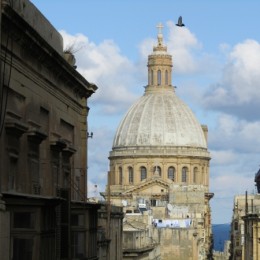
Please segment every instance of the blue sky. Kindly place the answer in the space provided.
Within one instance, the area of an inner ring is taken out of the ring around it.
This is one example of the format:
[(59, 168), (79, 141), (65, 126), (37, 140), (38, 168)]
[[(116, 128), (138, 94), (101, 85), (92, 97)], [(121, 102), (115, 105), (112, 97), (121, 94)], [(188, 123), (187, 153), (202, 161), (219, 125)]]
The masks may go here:
[[(191, 107), (201, 124), (207, 124), (209, 128), (209, 148), (212, 157), (210, 172), (210, 190), (216, 194), (211, 202), (213, 223), (228, 223), (231, 219), (234, 195), (254, 191), (254, 174), (259, 170), (260, 134), (260, 32), (260, 2), (251, 0), (223, 1), (184, 1), (162, 0), (158, 1), (138, 0), (54, 0), (31, 0), (64, 37), (65, 48), (74, 45), (77, 62), (77, 69), (88, 80), (97, 84), (99, 88), (90, 100), (89, 130), (94, 132), (94, 138), (89, 140), (89, 196), (104, 190), (109, 162), (107, 158), (112, 145), (113, 137), (117, 127), (124, 114), (132, 103), (143, 94), (143, 86), (147, 84), (147, 55), (151, 53), (157, 34), (156, 25), (161, 21), (164, 25), (164, 41), (168, 47), (168, 51), (173, 57), (173, 84), (177, 86), (177, 95)], [(179, 28), (174, 25), (181, 14), (186, 28)], [(96, 183), (98, 188), (94, 189)]]

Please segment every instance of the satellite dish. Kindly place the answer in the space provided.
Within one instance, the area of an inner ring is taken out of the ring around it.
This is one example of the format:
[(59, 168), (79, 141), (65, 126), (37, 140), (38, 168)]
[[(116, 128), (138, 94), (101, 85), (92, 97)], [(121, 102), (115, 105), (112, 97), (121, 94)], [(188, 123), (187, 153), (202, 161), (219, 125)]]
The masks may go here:
[(173, 207), (171, 204), (167, 204), (167, 209), (170, 211), (172, 211)]
[(126, 200), (122, 200), (122, 204), (125, 208), (127, 205), (127, 201)]

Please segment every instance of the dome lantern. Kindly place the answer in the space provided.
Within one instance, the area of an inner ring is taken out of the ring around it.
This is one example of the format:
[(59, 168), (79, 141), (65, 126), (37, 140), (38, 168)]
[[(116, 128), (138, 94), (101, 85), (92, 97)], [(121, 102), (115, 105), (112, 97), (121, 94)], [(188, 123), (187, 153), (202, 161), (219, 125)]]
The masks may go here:
[(152, 54), (148, 56), (148, 85), (146, 88), (146, 92), (172, 88), (174, 90), (172, 87), (171, 77), (172, 71), (172, 56), (167, 53), (167, 48), (163, 43), (163, 36), (162, 32), (163, 26), (160, 22), (157, 26), (158, 30), (157, 41), (157, 45), (153, 47), (153, 52)]

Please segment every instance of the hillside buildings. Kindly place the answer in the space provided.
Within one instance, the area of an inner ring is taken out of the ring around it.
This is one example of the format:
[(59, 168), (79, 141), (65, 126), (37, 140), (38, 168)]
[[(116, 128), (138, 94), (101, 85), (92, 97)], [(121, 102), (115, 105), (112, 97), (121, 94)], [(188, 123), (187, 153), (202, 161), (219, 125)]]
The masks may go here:
[(230, 240), (226, 240), (224, 244), (224, 248), (223, 252), (221, 251), (213, 251), (213, 259), (216, 260), (229, 260), (230, 258)]
[(167, 53), (167, 47), (163, 44), (162, 25), (159, 25), (157, 43), (148, 59), (148, 82), (143, 96), (130, 108), (120, 124), (115, 135), (112, 150), (109, 155), (110, 165), (107, 188), (105, 196), (112, 204), (124, 207), (125, 216), (123, 228), (123, 259), (186, 259), (210, 259), (212, 246), (211, 221), (211, 212), (209, 202), (213, 195), (209, 190), (209, 167), (210, 156), (207, 146), (207, 127), (200, 124), (188, 106), (179, 99), (172, 83), (172, 56)]
[[(0, 98), (0, 253), (0, 260), (61, 259), (106, 259), (115, 259), (114, 255), (121, 255), (122, 212), (120, 208), (105, 210), (103, 205), (87, 202), (87, 144), (88, 132), (87, 117), (89, 109), (88, 104), (88, 99), (97, 89), (96, 85), (90, 83), (75, 70), (75, 60), (72, 54), (63, 52), (63, 40), (61, 36), (56, 30), (28, 0), (16, 0), (8, 1), (2, 0), (1, 5), (1, 27)], [(109, 211), (109, 218), (103, 214)], [(110, 232), (110, 226), (115, 232)], [(111, 225), (107, 225), (108, 218)], [(98, 215), (100, 219), (98, 224)]]

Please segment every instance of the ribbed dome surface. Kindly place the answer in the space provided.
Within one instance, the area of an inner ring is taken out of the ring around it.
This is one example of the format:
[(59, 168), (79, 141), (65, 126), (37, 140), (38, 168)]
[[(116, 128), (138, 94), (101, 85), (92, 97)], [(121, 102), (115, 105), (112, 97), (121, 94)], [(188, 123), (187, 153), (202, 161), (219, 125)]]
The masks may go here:
[(113, 144), (113, 149), (117, 148), (128, 147), (158, 146), (193, 147), (207, 148), (205, 137), (201, 126), (188, 106), (181, 101), (176, 95), (173, 89), (169, 90), (157, 91), (154, 93), (147, 93), (143, 96), (134, 104), (130, 108), (118, 127)]

